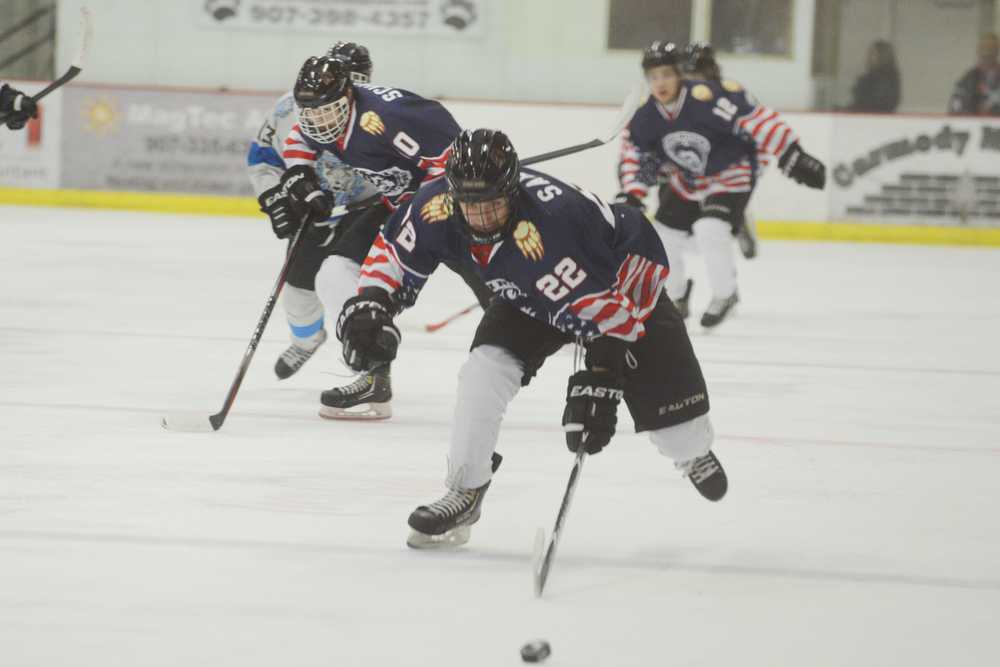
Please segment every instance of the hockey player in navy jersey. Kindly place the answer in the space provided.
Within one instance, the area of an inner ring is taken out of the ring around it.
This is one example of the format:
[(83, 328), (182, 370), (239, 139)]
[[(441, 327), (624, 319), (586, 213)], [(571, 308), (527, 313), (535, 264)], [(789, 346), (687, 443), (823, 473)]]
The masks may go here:
[[(298, 371), (327, 339), (322, 299), (317, 293), (330, 285), (321, 281), (317, 286), (316, 277), (323, 263), (331, 253), (333, 245), (322, 240), (302, 246), (291, 268), (283, 291), (282, 302), (290, 329), (291, 344), (279, 357), (274, 368), (278, 379), (286, 379)], [(251, 143), (247, 159), (249, 177), (262, 210), (270, 219), (274, 233), (280, 239), (291, 239), (296, 228), (292, 220), (301, 218), (302, 212), (290, 210), (290, 203), (281, 186), (281, 178), (286, 168), (282, 155), (284, 142), (296, 120), (294, 94), (290, 91), (279, 98)], [(362, 200), (376, 194), (376, 189), (331, 153), (324, 153), (317, 161), (315, 169), (321, 188), (332, 196), (336, 206)], [(339, 41), (326, 54), (330, 56), (340, 56), (348, 61), (351, 80), (356, 83), (370, 82), (373, 65), (368, 49), (356, 43)], [(341, 220), (325, 220), (317, 223), (328, 227), (326, 235), (334, 234)], [(357, 213), (351, 213), (344, 226), (348, 226)]]
[[(335, 235), (310, 233), (330, 248), (315, 279), (326, 312), (339, 313), (342, 305), (356, 291), (362, 263), (378, 231), (393, 210), (410, 199), (421, 185), (441, 176), (451, 142), (460, 130), (456, 122), (443, 105), (401, 89), (351, 81), (349, 62), (339, 55), (309, 58), (301, 68), (293, 92), (298, 118), (285, 139), (281, 156), (287, 168), (281, 177), (281, 190), (295, 207), (310, 220), (326, 220), (330, 215), (334, 200), (321, 184), (316, 168), (328, 154), (347, 165), (381, 195), (381, 203), (348, 216), (339, 223)], [(389, 365), (362, 374), (355, 382), (322, 392), (320, 415), (331, 419), (386, 418), (391, 416), (391, 387)], [(489, 291), (476, 276), (457, 265), (453, 265), (483, 303), (491, 297)], [(301, 217), (290, 214), (292, 233)]]
[(705, 260), (712, 298), (700, 322), (710, 328), (720, 324), (738, 300), (735, 260), (731, 243), (733, 229), (742, 223), (744, 211), (758, 179), (761, 153), (773, 158), (784, 175), (808, 187), (822, 189), (825, 185), (825, 166), (803, 150), (794, 131), (782, 120), (778, 113), (758, 103), (739, 85), (703, 80), (683, 80), (680, 55), (673, 43), (655, 42), (644, 52), (642, 64), (652, 95), (635, 114), (624, 133), (620, 177), (623, 192), (616, 199), (640, 206), (650, 186), (657, 184), (666, 165), (666, 182), (661, 188), (655, 226), (673, 266), (667, 282), (667, 294), (686, 311), (687, 280), (682, 249), (692, 237)]
[[(684, 49), (682, 68), (685, 78), (712, 81), (729, 90), (741, 90), (742, 86), (737, 82), (730, 79), (723, 79), (722, 71), (715, 57), (714, 48), (708, 42), (691, 42)], [(748, 206), (744, 211), (743, 223), (735, 226), (733, 232), (742, 254), (747, 260), (756, 258), (758, 243), (755, 224)], [(758, 151), (758, 171), (762, 173), (772, 158), (768, 153)]]
[(392, 361), (401, 338), (392, 317), (413, 302), (431, 273), (444, 261), (463, 261), (474, 265), (496, 296), (484, 314), (459, 377), (446, 481), (448, 491), (440, 500), (418, 507), (409, 517), (411, 548), (458, 545), (467, 541), (500, 458), (495, 452), (503, 413), (522, 385), (527, 385), (549, 355), (576, 339), (586, 348), (586, 367), (570, 376), (563, 422), (568, 449), (597, 453), (609, 443), (616, 429), (618, 403), (624, 398), (638, 431), (645, 431), (662, 454), (671, 457), (702, 495), (712, 501), (723, 498), (728, 484), (720, 463), (710, 450), (713, 439), (706, 385), (682, 320), (662, 289), (669, 272), (665, 253), (653, 229), (638, 210), (626, 205), (609, 205), (593, 195), (537, 171), (520, 167), (515, 149), (500, 130), (464, 130), (456, 140), (446, 168), (447, 178), (426, 186), (389, 220), (365, 261), (357, 296), (347, 302), (336, 327), (348, 365), (361, 370)]

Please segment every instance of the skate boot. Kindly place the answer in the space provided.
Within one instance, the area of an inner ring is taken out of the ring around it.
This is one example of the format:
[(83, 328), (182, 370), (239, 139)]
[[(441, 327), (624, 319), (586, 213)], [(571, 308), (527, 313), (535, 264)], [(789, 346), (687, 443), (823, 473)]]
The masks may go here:
[(692, 483), (702, 496), (711, 501), (718, 501), (724, 497), (728, 488), (728, 480), (726, 474), (719, 461), (711, 451), (699, 457), (675, 464), (676, 468), (680, 470)]
[(322, 393), (319, 416), (329, 419), (385, 419), (391, 417), (391, 384), (390, 367), (386, 365), (361, 375), (356, 381), (342, 387), (336, 387)]
[(715, 327), (723, 321), (735, 305), (739, 302), (738, 293), (734, 291), (732, 295), (726, 298), (713, 298), (703, 315), (700, 322), (702, 326), (708, 328)]
[(754, 223), (748, 218), (745, 218), (744, 223), (736, 233), (736, 240), (742, 254), (748, 260), (756, 257), (758, 244), (756, 231)]
[(693, 280), (688, 279), (686, 285), (685, 291), (682, 297), (673, 302), (682, 319), (687, 319), (690, 313), (689, 302), (693, 287)]
[(316, 351), (327, 339), (327, 334), (324, 328), (320, 330), (313, 347), (308, 349), (295, 344), (290, 345), (280, 356), (275, 365), (274, 369), (275, 373), (280, 380), (286, 379), (294, 374), (313, 356)]
[[(476, 489), (452, 488), (440, 499), (428, 505), (422, 505), (412, 512), (408, 520), (411, 531), (406, 542), (408, 546), (415, 549), (433, 549), (458, 547), (469, 541), (472, 526), (480, 519), (482, 502), (491, 482), (487, 483)], [(492, 471), (496, 472), (503, 457), (495, 452), (492, 456)]]

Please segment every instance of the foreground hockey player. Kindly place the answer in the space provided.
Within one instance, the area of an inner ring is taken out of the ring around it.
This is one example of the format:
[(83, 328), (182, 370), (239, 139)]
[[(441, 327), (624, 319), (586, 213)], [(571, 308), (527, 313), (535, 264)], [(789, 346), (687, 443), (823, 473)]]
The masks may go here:
[(724, 82), (684, 80), (680, 68), (681, 56), (673, 43), (655, 41), (643, 54), (642, 67), (651, 91), (650, 99), (634, 114), (623, 140), (620, 180), (623, 192), (618, 199), (640, 206), (650, 186), (656, 185), (663, 164), (671, 168), (665, 185), (661, 188), (655, 226), (673, 267), (667, 282), (667, 292), (686, 316), (689, 292), (683, 250), (691, 237), (704, 259), (713, 296), (700, 322), (705, 328), (719, 325), (738, 301), (736, 267), (731, 242), (733, 230), (743, 223), (745, 209), (758, 178), (760, 152), (773, 157), (784, 175), (808, 187), (822, 189), (825, 185), (825, 165), (802, 149), (796, 135), (776, 112), (756, 103), (740, 86)]
[[(442, 175), (449, 147), (460, 128), (443, 105), (401, 89), (369, 84), (356, 84), (351, 81), (349, 63), (341, 57), (310, 57), (301, 68), (294, 90), (298, 119), (285, 140), (282, 154), (287, 170), (281, 175), (281, 191), (312, 220), (326, 220), (330, 215), (334, 200), (322, 187), (315, 166), (329, 152), (374, 186), (383, 201), (342, 221), (316, 277), (317, 290), (326, 312), (339, 313), (344, 302), (356, 292), (362, 263), (382, 225), (394, 209), (409, 200), (420, 185)], [(386, 418), (391, 416), (391, 383), (388, 364), (362, 374), (355, 382), (322, 392), (320, 415), (329, 418)], [(482, 303), (490, 298), (490, 292), (470, 268), (471, 259), (449, 265), (467, 281)], [(293, 233), (299, 218), (290, 214)], [(319, 236), (325, 244), (329, 233)]]
[[(324, 237), (302, 247), (288, 275), (281, 299), (290, 329), (291, 343), (278, 359), (274, 368), (278, 379), (286, 379), (298, 371), (327, 339), (322, 302), (316, 292), (316, 276), (324, 260), (331, 255), (333, 243), (327, 242), (330, 235), (348, 227), (360, 213), (346, 215), (341, 226), (338, 220), (323, 221), (329, 228)], [(270, 219), (273, 231), (279, 239), (290, 239), (297, 228), (292, 219), (301, 219), (303, 212), (289, 209), (290, 203), (281, 186), (281, 178), (286, 168), (282, 155), (284, 142), (296, 120), (294, 94), (290, 91), (278, 99), (266, 120), (251, 143), (247, 159), (249, 177), (262, 210)], [(333, 197), (336, 206), (363, 200), (377, 193), (376, 189), (331, 153), (324, 153), (317, 161), (315, 169), (321, 187)], [(356, 43), (339, 41), (328, 51), (327, 56), (340, 56), (348, 62), (350, 79), (357, 84), (370, 82), (373, 65), (368, 49)]]
[(11, 130), (19, 130), (24, 128), (30, 118), (37, 117), (38, 109), (36, 102), (29, 96), (14, 88), (4, 83), (0, 83), (0, 115), (10, 114), (3, 123)]
[[(706, 42), (693, 42), (684, 47), (683, 70), (685, 78), (713, 81), (727, 90), (741, 90), (742, 86), (738, 82), (728, 79), (724, 80), (712, 46)], [(742, 224), (736, 225), (733, 233), (743, 256), (747, 259), (754, 259), (757, 255), (758, 241), (753, 217), (747, 207), (744, 211), (744, 218)], [(759, 172), (763, 172), (770, 160), (769, 154), (758, 151), (758, 162)]]
[(539, 172), (520, 168), (516, 152), (502, 131), (480, 129), (462, 131), (447, 162), (446, 178), (421, 188), (408, 207), (397, 212), (377, 239), (365, 263), (358, 295), (347, 302), (336, 327), (347, 363), (360, 370), (393, 360), (401, 337), (392, 317), (411, 303), (438, 263), (471, 255), (495, 297), (478, 326), (469, 357), (460, 372), (446, 483), (448, 491), (440, 500), (417, 508), (409, 518), (411, 548), (458, 545), (467, 541), (500, 458), (495, 451), (503, 413), (522, 385), (526, 385), (549, 356), (576, 339), (586, 347), (586, 368), (570, 376), (563, 423), (570, 452), (581, 446), (594, 455), (610, 442), (616, 428), (618, 403), (624, 398), (638, 431), (646, 431), (661, 453), (672, 458), (705, 498), (719, 501), (727, 491), (726, 474), (710, 449), (713, 439), (706, 385), (680, 316), (661, 290), (669, 270), (662, 245), (640, 211), (625, 205), (608, 205), (595, 196)]

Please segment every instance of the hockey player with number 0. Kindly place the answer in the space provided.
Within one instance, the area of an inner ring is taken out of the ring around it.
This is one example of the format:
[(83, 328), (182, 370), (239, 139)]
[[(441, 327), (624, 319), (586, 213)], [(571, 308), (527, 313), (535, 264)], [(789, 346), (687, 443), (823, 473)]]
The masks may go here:
[(459, 545), (467, 541), (501, 457), (495, 453), (503, 414), (521, 386), (528, 384), (548, 356), (576, 340), (586, 348), (586, 367), (570, 376), (563, 420), (567, 448), (595, 454), (608, 444), (616, 430), (618, 402), (625, 400), (638, 431), (647, 431), (653, 444), (676, 464), (706, 499), (719, 501), (727, 491), (726, 475), (711, 449), (713, 437), (706, 386), (682, 319), (661, 288), (670, 270), (660, 241), (640, 212), (626, 205), (608, 205), (592, 194), (520, 165), (514, 148), (502, 131), (480, 129), (461, 132), (448, 159), (445, 178), (428, 185), (390, 219), (365, 261), (358, 295), (347, 302), (336, 326), (347, 363), (359, 371), (393, 360), (401, 338), (392, 318), (413, 301), (438, 264), (470, 257), (496, 296), (484, 314), (459, 378), (444, 497), (411, 513), (409, 546), (419, 548)]
[[(441, 176), (451, 143), (460, 130), (453, 117), (441, 104), (401, 89), (351, 81), (350, 62), (339, 56), (310, 57), (301, 67), (294, 89), (297, 119), (284, 141), (281, 156), (287, 168), (281, 177), (281, 191), (287, 195), (288, 203), (315, 221), (329, 218), (334, 200), (321, 184), (316, 168), (328, 154), (347, 165), (380, 193), (381, 203), (346, 216), (339, 224), (327, 257), (316, 275), (317, 291), (327, 313), (339, 313), (344, 302), (356, 292), (362, 263), (380, 229), (393, 210), (410, 199), (420, 186)], [(321, 393), (320, 416), (333, 419), (379, 419), (391, 416), (391, 386), (389, 364), (367, 369), (356, 381)], [(467, 264), (472, 260), (449, 265), (468, 283), (482, 303), (490, 298), (490, 292)], [(300, 217), (288, 215), (294, 234)], [(326, 244), (326, 234), (318, 236)]]
[[(322, 302), (316, 291), (316, 277), (323, 263), (333, 250), (332, 236), (336, 235), (341, 219), (321, 220), (318, 225), (327, 227), (326, 237), (305, 245), (299, 253), (288, 275), (281, 299), (290, 329), (291, 343), (276, 362), (274, 369), (278, 379), (286, 379), (298, 371), (327, 339)], [(294, 93), (290, 91), (278, 99), (251, 144), (247, 159), (249, 176), (262, 211), (268, 215), (275, 235), (280, 239), (291, 239), (297, 227), (293, 221), (302, 218), (302, 211), (293, 210), (280, 182), (286, 168), (282, 154), (285, 140), (296, 120)], [(324, 153), (314, 166), (321, 188), (330, 194), (337, 206), (359, 201), (376, 194), (377, 190), (331, 153)], [(370, 82), (373, 65), (368, 49), (357, 43), (338, 41), (327, 52), (327, 56), (340, 56), (349, 62), (351, 80), (356, 83)], [(358, 213), (346, 215), (343, 228), (349, 226)]]
[(656, 185), (663, 165), (670, 167), (666, 183), (661, 189), (655, 227), (673, 267), (667, 282), (667, 292), (686, 316), (688, 288), (683, 251), (691, 237), (704, 259), (712, 298), (700, 321), (703, 327), (713, 327), (722, 322), (739, 299), (732, 237), (734, 228), (742, 224), (744, 212), (759, 175), (759, 154), (771, 155), (784, 175), (807, 187), (821, 189), (825, 186), (825, 165), (802, 149), (797, 136), (777, 112), (757, 103), (749, 93), (736, 84), (706, 80), (683, 80), (681, 69), (682, 57), (673, 43), (656, 41), (644, 51), (641, 65), (652, 93), (646, 103), (636, 112), (624, 133), (619, 175), (622, 191), (615, 200), (640, 207), (650, 187)]

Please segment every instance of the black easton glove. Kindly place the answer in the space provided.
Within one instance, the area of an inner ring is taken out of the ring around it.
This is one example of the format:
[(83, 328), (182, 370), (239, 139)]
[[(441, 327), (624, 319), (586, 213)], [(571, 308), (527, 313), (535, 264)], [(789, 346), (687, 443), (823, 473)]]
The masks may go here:
[(582, 445), (589, 454), (597, 454), (611, 441), (617, 422), (617, 407), (623, 397), (625, 357), (627, 346), (623, 340), (601, 335), (587, 343), (586, 364), (588, 370), (577, 371), (568, 379), (567, 400), (562, 422), (566, 436), (567, 448), (573, 453)]
[(12, 112), (5, 122), (11, 130), (18, 130), (24, 127), (28, 119), (36, 117), (38, 112), (37, 103), (30, 97), (25, 95), (20, 91), (5, 84), (0, 88), (0, 113)]
[(263, 192), (258, 198), (260, 208), (269, 218), (275, 235), (280, 239), (290, 238), (301, 227), (303, 216), (279, 183), (279, 184)]
[(299, 208), (312, 222), (322, 222), (331, 216), (333, 207), (333, 198), (320, 187), (319, 181), (314, 169), (305, 165), (296, 165), (285, 171), (281, 178), (281, 187), (288, 196), (293, 206)]
[(826, 170), (825, 166), (821, 161), (802, 150), (799, 144), (796, 142), (787, 148), (778, 163), (779, 168), (786, 176), (799, 183), (811, 188), (820, 189), (825, 188)]
[(365, 289), (365, 293), (347, 300), (337, 322), (336, 333), (343, 346), (342, 352), (345, 363), (355, 371), (363, 372), (388, 363), (395, 359), (402, 335), (392, 321), (393, 308), (388, 294), (383, 290), (376, 288)]
[(633, 193), (625, 192), (620, 192), (613, 198), (612, 203), (627, 205), (636, 208), (641, 211), (645, 212), (645, 205), (641, 199)]

